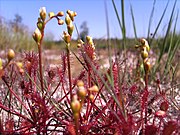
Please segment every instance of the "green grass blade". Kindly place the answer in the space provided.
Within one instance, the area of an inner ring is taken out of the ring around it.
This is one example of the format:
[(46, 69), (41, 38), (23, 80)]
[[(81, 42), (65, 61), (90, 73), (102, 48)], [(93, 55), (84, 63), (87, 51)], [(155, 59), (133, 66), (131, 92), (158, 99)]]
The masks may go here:
[(115, 11), (117, 19), (118, 19), (118, 22), (121, 30), (121, 32), (123, 28), (122, 25), (119, 15), (117, 10), (116, 5), (114, 1), (115, 0), (112, 0), (113, 7)]
[(150, 15), (148, 29), (148, 33), (147, 38), (149, 42), (149, 38), (151, 26), (153, 18), (155, 8), (156, 0), (154, 0), (152, 10)]
[(179, 45), (179, 40), (177, 40), (176, 31), (176, 29), (178, 17), (179, 12), (178, 11), (176, 18), (174, 26), (174, 28), (173, 32), (170, 36), (170, 42), (168, 50), (168, 55), (167, 60), (165, 64), (164, 74), (166, 75), (168, 72), (167, 73), (168, 69), (170, 69), (171, 62), (174, 56), (177, 49), (178, 43)]
[(121, 9), (122, 15), (121, 13), (122, 17), (121, 15), (122, 19), (121, 17), (122, 21), (123, 22), (121, 22), (119, 14), (117, 10), (116, 4), (115, 4), (114, 0), (112, 0), (112, 2), (116, 15), (116, 16), (118, 20), (119, 25), (121, 30), (123, 41), (123, 49), (125, 49), (126, 43), (126, 31), (125, 22), (124, 7), (124, 0), (121, 0)]
[(171, 14), (170, 19), (168, 23), (168, 26), (165, 37), (164, 36), (163, 47), (160, 51), (160, 54), (158, 59), (158, 63), (159, 63), (165, 51), (166, 45), (167, 47), (167, 41), (166, 43), (169, 33), (170, 35), (170, 32), (172, 24), (174, 13), (177, 0), (176, 0), (173, 7)]
[(159, 21), (158, 20), (158, 24), (156, 28), (150, 41), (149, 42), (150, 46), (153, 41), (158, 30), (161, 25), (163, 19), (167, 10), (168, 4), (169, 6), (169, 1), (168, 1), (162, 15)]
[(122, 19), (122, 26), (123, 30), (122, 28), (123, 42), (124, 42), (123, 45), (123, 49), (125, 49), (126, 45), (126, 31), (125, 20), (124, 7), (124, 0), (121, 0), (121, 5)]
[(177, 51), (179, 46), (180, 40), (178, 37), (178, 35), (176, 35), (176, 28), (179, 15), (179, 10), (176, 17), (173, 33), (173, 37), (176, 38), (173, 40), (177, 40), (177, 41), (174, 46), (174, 47), (173, 49), (172, 44), (170, 47), (168, 51), (168, 62), (169, 60), (170, 64), (174, 56), (176, 51)]
[(110, 33), (109, 24), (108, 13), (106, 1), (105, 1), (104, 5), (105, 3), (105, 7), (106, 21), (107, 35), (107, 42), (108, 50), (108, 54), (110, 69), (110, 76), (112, 84), (114, 84), (114, 81), (112, 69), (112, 56), (111, 51), (112, 47), (111, 46)]
[(136, 27), (134, 15), (132, 5), (130, 4), (131, 18), (132, 16), (133, 26), (135, 38), (135, 40), (137, 40), (137, 36)]

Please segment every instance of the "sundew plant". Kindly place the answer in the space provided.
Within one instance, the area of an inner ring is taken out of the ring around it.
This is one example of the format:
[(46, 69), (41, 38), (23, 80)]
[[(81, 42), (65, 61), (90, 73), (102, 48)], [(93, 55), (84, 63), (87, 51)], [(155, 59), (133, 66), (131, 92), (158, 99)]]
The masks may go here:
[[(174, 135), (179, 133), (179, 104), (178, 97), (179, 85), (175, 78), (175, 74), (178, 68), (179, 63), (175, 63), (173, 68), (173, 59), (176, 55), (180, 39), (174, 40), (175, 30), (170, 34), (170, 27), (172, 27), (172, 22), (171, 17), (168, 27), (166, 35), (162, 40), (165, 46), (170, 37), (170, 46), (166, 53), (164, 45), (159, 52), (159, 57), (155, 57), (156, 61), (153, 65), (152, 59), (154, 59), (152, 54), (151, 43), (157, 41), (154, 37), (141, 38), (134, 40), (133, 54), (129, 53), (126, 47), (128, 40), (126, 37), (124, 19), (124, 12), (122, 12), (121, 18), (118, 13), (114, 1), (112, 0), (116, 15), (123, 33), (122, 47), (120, 52), (118, 47), (110, 47), (110, 39), (108, 39), (108, 53), (109, 64), (106, 68), (100, 64), (98, 55), (96, 52), (96, 45), (91, 36), (87, 36), (85, 41), (78, 39), (76, 43), (76, 47), (77, 51), (71, 48), (73, 39), (72, 35), (75, 30), (75, 24), (77, 13), (68, 9), (66, 12), (60, 11), (57, 13), (51, 12), (47, 13), (45, 7), (41, 7), (39, 11), (39, 15), (36, 22), (37, 26), (32, 36), (36, 44), (37, 52), (24, 52), (21, 59), (16, 58), (16, 50), (9, 49), (4, 57), (0, 58), (0, 96), (0, 134), (7, 135), (14, 135), (18, 134), (23, 135), (90, 135), (169, 135)], [(54, 67), (48, 66), (43, 59), (43, 42), (46, 28), (48, 23), (55, 19), (59, 27), (66, 26), (66, 29), (61, 33), (65, 48), (60, 55), (61, 57), (61, 64)], [(76, 76), (72, 75), (72, 68), (77, 65), (72, 64), (74, 59), (78, 60), (78, 65), (82, 67), (80, 71), (76, 71)], [(163, 60), (163, 54), (167, 54), (167, 63), (162, 71), (158, 71)], [(168, 78), (172, 81), (166, 89), (162, 83)], [(127, 62), (131, 59), (132, 54), (134, 58), (134, 68)], [(163, 73), (167, 78), (163, 76), (157, 77), (158, 72)], [(122, 11), (124, 10), (124, 1), (122, 0)], [(134, 18), (133, 12), (131, 7), (132, 18)], [(174, 7), (172, 11), (172, 16), (174, 16)], [(170, 66), (174, 69), (171, 73)], [(119, 50), (118, 54), (113, 50)], [(158, 25), (162, 24), (160, 20)], [(135, 24), (135, 19), (132, 23)], [(134, 32), (136, 30), (134, 25)]]

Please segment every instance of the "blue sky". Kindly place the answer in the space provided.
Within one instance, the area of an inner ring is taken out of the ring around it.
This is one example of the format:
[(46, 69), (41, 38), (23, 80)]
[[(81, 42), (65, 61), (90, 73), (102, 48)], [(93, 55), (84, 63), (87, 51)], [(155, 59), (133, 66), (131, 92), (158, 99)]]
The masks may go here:
[[(79, 30), (79, 28), (83, 21), (86, 21), (89, 29), (89, 35), (95, 38), (103, 38), (107, 36), (105, 10), (104, 2), (108, 3), (107, 4), (108, 13), (110, 28), (110, 37), (116, 37), (121, 38), (121, 34), (116, 15), (115, 14), (111, 0), (0, 0), (0, 16), (2, 16), (8, 20), (12, 20), (17, 12), (23, 19), (23, 24), (27, 25), (30, 31), (35, 31), (37, 19), (39, 15), (39, 7), (46, 7), (47, 12), (52, 11), (56, 13), (60, 11), (65, 11), (69, 9), (77, 12), (77, 17), (75, 18), (75, 22)], [(153, 0), (125, 0), (125, 21), (127, 30), (127, 37), (134, 37), (132, 21), (130, 11), (130, 4), (132, 4), (133, 9), (134, 13), (137, 31), (138, 37), (146, 37), (148, 29), (148, 24), (151, 11), (152, 10)], [(152, 24), (151, 32), (153, 32), (155, 27), (162, 14), (163, 10), (166, 6), (167, 0), (157, 0), (155, 8), (154, 17)], [(46, 33), (53, 33), (57, 41), (62, 34), (63, 30), (67, 30), (65, 26), (58, 26), (55, 19), (47, 25), (46, 29)], [(174, 0), (170, 0), (170, 4), (166, 13), (166, 17), (164, 18), (162, 27), (159, 31), (158, 35), (163, 35), (165, 32), (163, 28), (167, 25), (170, 16), (171, 10), (173, 6)], [(116, 5), (120, 15), (121, 13), (121, 0), (115, 0)], [(180, 0), (177, 1), (176, 9), (180, 9)], [(177, 30), (179, 33), (180, 29), (180, 16), (179, 18)], [(72, 35), (76, 38), (77, 36), (76, 32)]]

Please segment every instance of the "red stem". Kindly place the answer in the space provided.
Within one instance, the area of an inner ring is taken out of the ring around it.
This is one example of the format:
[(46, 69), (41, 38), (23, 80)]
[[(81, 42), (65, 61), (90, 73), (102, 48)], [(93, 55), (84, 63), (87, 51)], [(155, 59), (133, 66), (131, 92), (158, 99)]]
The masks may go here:
[(67, 57), (68, 71), (69, 84), (70, 98), (72, 101), (72, 86), (71, 77), (71, 73), (70, 60), (70, 52), (67, 44)]
[(39, 67), (40, 77), (41, 89), (44, 94), (43, 82), (43, 78), (42, 69), (42, 49), (41, 44), (42, 43), (38, 44), (38, 48), (39, 58)]

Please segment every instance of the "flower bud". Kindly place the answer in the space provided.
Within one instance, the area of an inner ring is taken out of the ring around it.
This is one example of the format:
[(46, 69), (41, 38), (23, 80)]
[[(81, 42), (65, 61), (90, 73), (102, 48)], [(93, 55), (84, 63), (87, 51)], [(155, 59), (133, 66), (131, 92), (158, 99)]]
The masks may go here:
[(73, 15), (74, 17), (78, 15), (77, 14), (76, 12), (73, 12)]
[(98, 92), (99, 90), (97, 86), (98, 85), (93, 85), (95, 86), (90, 87), (88, 90), (92, 92)]
[(58, 19), (58, 23), (59, 25), (63, 25), (64, 23), (64, 21), (60, 19)]
[(74, 21), (74, 17), (77, 16), (77, 13), (73, 11), (69, 10), (67, 10), (67, 14), (68, 14), (72, 21)]
[(70, 25), (67, 25), (68, 32), (71, 37), (74, 29), (74, 26), (71, 22)]
[(22, 68), (23, 67), (23, 63), (21, 62), (16, 62), (16, 66), (17, 64), (18, 68)]
[(144, 45), (146, 40), (143, 38), (141, 39), (140, 40), (141, 44)]
[(83, 99), (86, 97), (87, 91), (84, 87), (85, 86), (81, 86), (79, 87), (77, 93), (78, 91), (78, 96)]
[(81, 106), (81, 105), (77, 98), (77, 95), (74, 95), (71, 103), (71, 107), (73, 114), (78, 113), (80, 112)]
[(65, 21), (67, 25), (71, 25), (69, 24), (72, 23), (72, 21), (69, 15), (67, 14), (65, 18)]
[(77, 86), (80, 87), (80, 86), (84, 86), (84, 84), (82, 80), (78, 80), (77, 82)]
[(82, 45), (83, 44), (85, 43), (83, 41), (79, 39), (78, 42), (77, 46), (79, 49)]
[(93, 37), (87, 36), (86, 37), (87, 43), (91, 45), (93, 45), (94, 44), (92, 38)]
[(14, 50), (10, 49), (9, 48), (7, 55), (8, 61), (10, 61), (15, 57), (15, 53)]
[(135, 45), (135, 48), (139, 48), (140, 46), (139, 45)]
[(144, 60), (145, 59), (148, 57), (148, 53), (145, 49), (144, 51), (141, 51), (141, 56)]
[(40, 20), (38, 23), (37, 21), (37, 26), (40, 31), (44, 30), (43, 29), (43, 24)]
[(89, 98), (92, 102), (94, 100), (94, 96), (95, 95), (91, 94), (90, 93)]
[(38, 16), (38, 21), (36, 22), (41, 22), (43, 20), (39, 17)]
[(60, 11), (61, 12), (58, 12), (57, 16), (61, 16), (60, 17), (64, 16), (64, 12)]
[(92, 40), (92, 37), (88, 36), (86, 36), (87, 43), (88, 42)]
[(78, 43), (77, 46), (77, 48), (81, 48), (81, 44)]
[(54, 12), (49, 12), (48, 16), (50, 17), (48, 18), (51, 18), (55, 16)]
[(68, 9), (66, 12), (68, 14), (70, 14), (71, 10)]
[(44, 22), (46, 18), (46, 8), (45, 7), (41, 7), (39, 10), (40, 13), (40, 17)]
[(69, 44), (71, 40), (71, 36), (66, 32), (64, 30), (63, 35), (64, 33), (63, 37), (64, 41), (68, 44)]
[(35, 43), (39, 43), (42, 37), (42, 36), (40, 31), (37, 27), (35, 31), (33, 34), (33, 39), (37, 42)]
[(24, 69), (20, 68), (19, 70), (20, 74), (22, 74), (23, 76), (24, 72)]
[(143, 38), (143, 39), (140, 40), (141, 43), (144, 48), (145, 46), (148, 53), (150, 50), (150, 48), (147, 40)]

